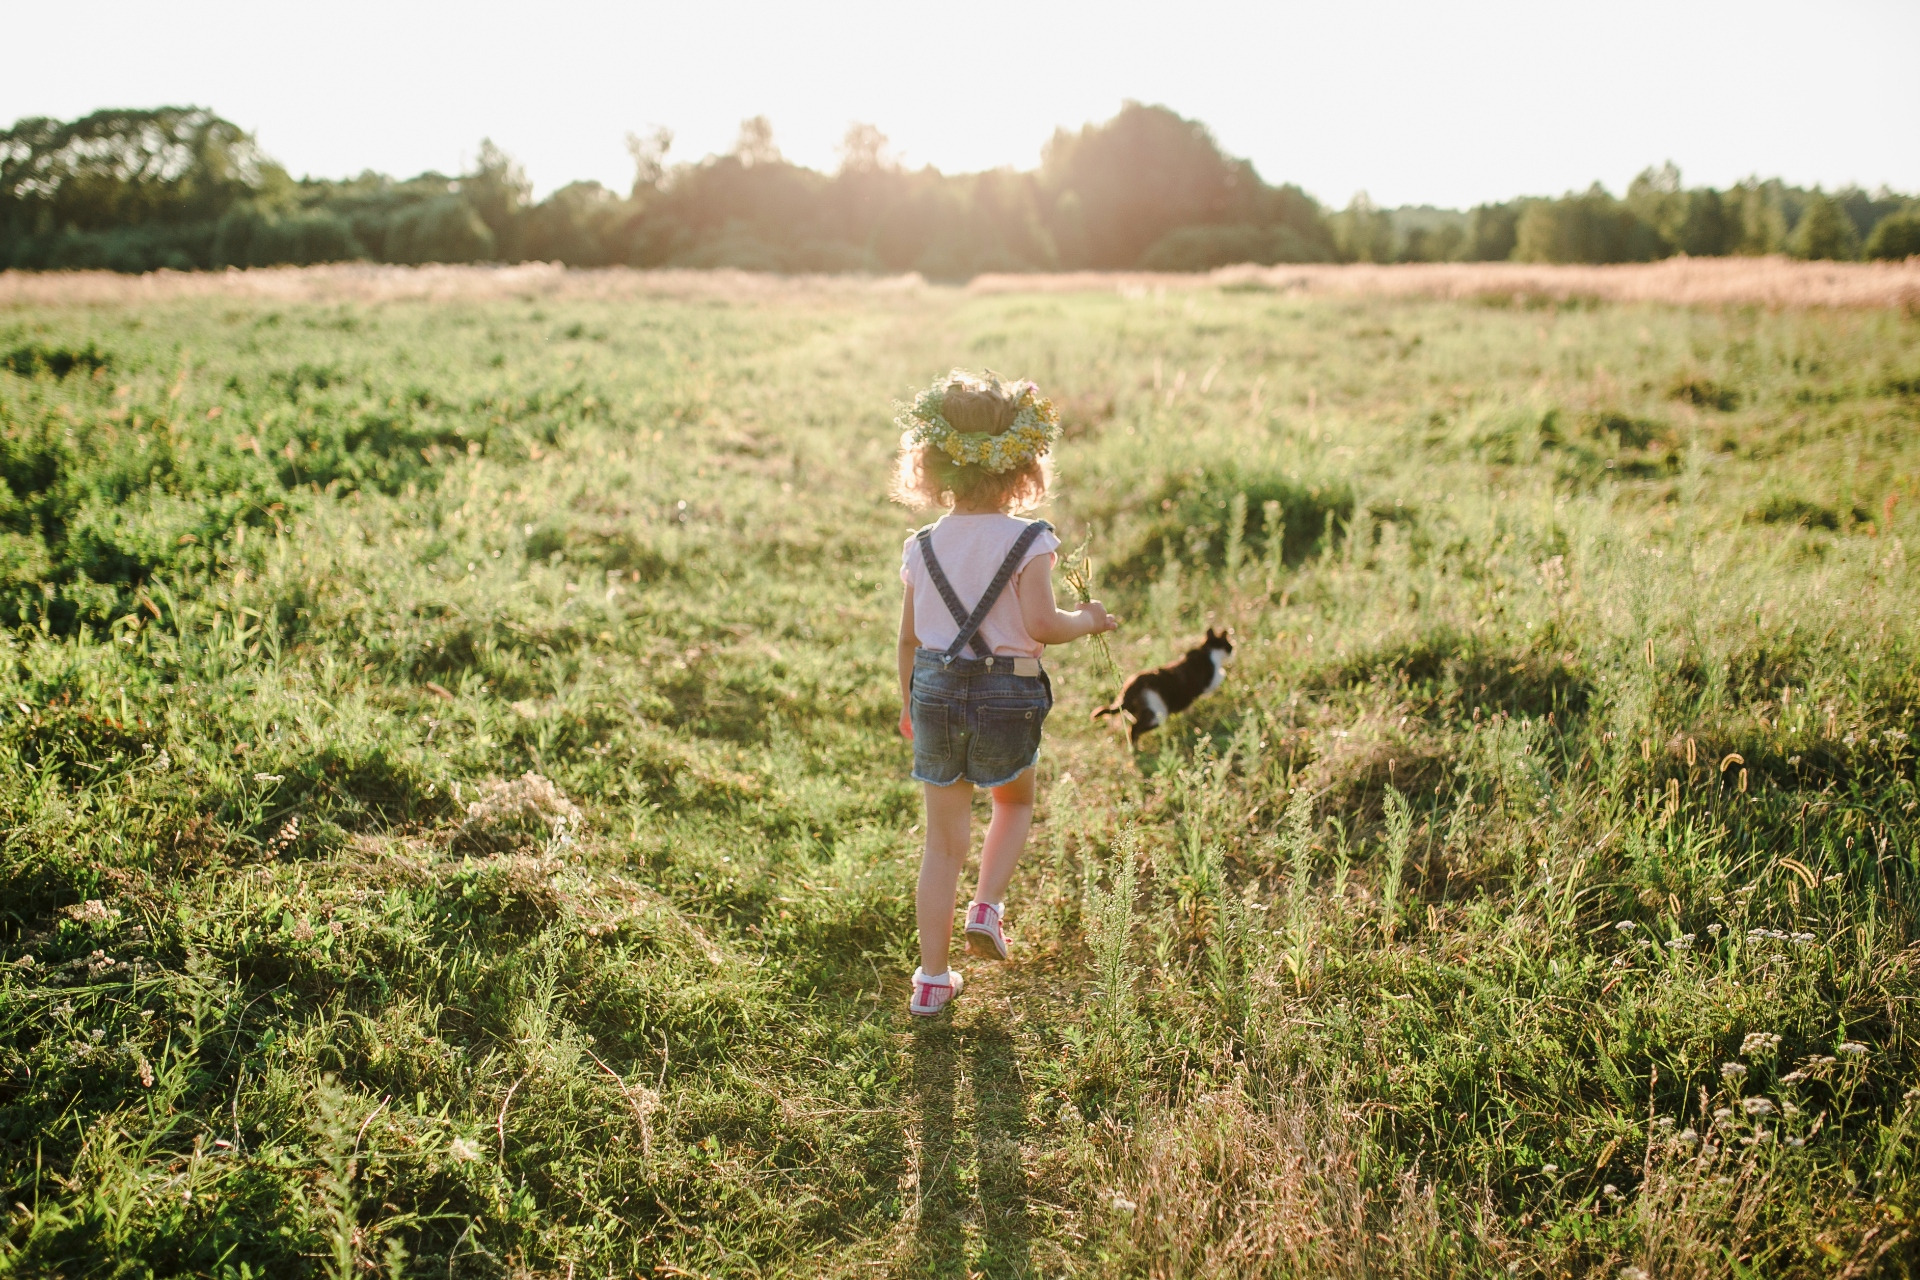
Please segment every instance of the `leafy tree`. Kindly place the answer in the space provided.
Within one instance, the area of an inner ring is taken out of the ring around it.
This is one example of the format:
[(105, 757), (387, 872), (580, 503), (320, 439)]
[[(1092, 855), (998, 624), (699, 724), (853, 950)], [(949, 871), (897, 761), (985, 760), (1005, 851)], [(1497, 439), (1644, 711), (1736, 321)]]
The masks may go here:
[(149, 110), (103, 110), (68, 124), (45, 118), (27, 118), (0, 134), (0, 222), (18, 234), (57, 230), (100, 231), (140, 224), (212, 222), (239, 200), (282, 201), (292, 189), (284, 171), (261, 153), (250, 135), (205, 108), (168, 107)]
[(306, 265), (363, 258), (367, 253), (354, 234), (350, 223), (337, 213), (325, 210), (280, 213), (248, 203), (234, 206), (220, 219), (214, 234), (210, 265), (216, 268), (229, 266)]
[(627, 205), (597, 181), (569, 183), (526, 212), (517, 232), (524, 256), (532, 260), (559, 261), (578, 266), (604, 266), (622, 262), (625, 255), (622, 233), (625, 229)]
[(1788, 247), (1793, 256), (1805, 259), (1857, 259), (1860, 254), (1859, 238), (1852, 221), (1838, 201), (1816, 191), (1789, 238)]
[(850, 124), (838, 148), (839, 158), (838, 175), (895, 172), (900, 164), (885, 134), (874, 125), (856, 122)]
[(631, 199), (639, 200), (644, 193), (659, 188), (667, 176), (666, 158), (671, 149), (673, 138), (672, 131), (662, 127), (656, 127), (645, 135), (629, 132), (626, 136), (627, 149), (634, 165), (635, 174), (630, 194)]
[(1055, 195), (1057, 211), (1066, 192), (1078, 195), (1077, 205), (1068, 205), (1068, 215), (1075, 224), (1062, 240), (1072, 242), (1085, 253), (1067, 265), (1121, 269), (1137, 265), (1147, 249), (1176, 227), (1247, 222), (1263, 185), (1248, 162), (1225, 157), (1207, 128), (1164, 107), (1128, 102), (1114, 119), (1073, 132), (1058, 130), (1044, 150), (1040, 182)]
[(523, 169), (489, 139), (483, 139), (474, 171), (459, 180), (459, 194), (491, 232), (496, 255), (510, 259), (518, 258), (518, 220), (528, 204), (531, 188)]
[(1394, 261), (1395, 237), (1392, 216), (1376, 207), (1366, 192), (1362, 191), (1353, 196), (1347, 207), (1331, 218), (1333, 237), (1341, 260), (1384, 263)]
[(1605, 263), (1653, 260), (1665, 256), (1667, 249), (1658, 232), (1596, 183), (1583, 193), (1529, 203), (1518, 222), (1514, 258), (1523, 261), (1567, 263)]
[(1462, 256), (1468, 261), (1505, 261), (1513, 256), (1518, 240), (1518, 225), (1521, 209), (1519, 202), (1478, 205), (1470, 211)]
[(1887, 215), (1876, 224), (1865, 245), (1865, 256), (1871, 259), (1901, 260), (1920, 255), (1920, 206)]
[(1761, 255), (1780, 252), (1784, 248), (1790, 223), (1785, 206), (1785, 194), (1782, 183), (1751, 178), (1730, 189), (1726, 195), (1728, 222), (1728, 252), (1743, 255)]
[(732, 156), (745, 168), (783, 163), (783, 157), (774, 142), (772, 125), (766, 116), (755, 116), (742, 121)]
[(409, 207), (391, 222), (385, 236), (385, 260), (405, 264), (485, 261), (494, 257), (496, 245), (493, 233), (471, 205), (458, 195), (449, 195)]

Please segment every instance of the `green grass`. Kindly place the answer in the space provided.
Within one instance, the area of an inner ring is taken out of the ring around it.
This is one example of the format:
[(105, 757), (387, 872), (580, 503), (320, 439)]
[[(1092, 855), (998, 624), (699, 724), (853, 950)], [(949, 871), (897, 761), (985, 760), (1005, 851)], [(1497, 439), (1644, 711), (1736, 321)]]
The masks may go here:
[[(1907, 1275), (1920, 1258), (1917, 1072), (1916, 579), (1903, 545), (1920, 531), (1920, 321), (1894, 312), (1769, 312), (1605, 305), (1536, 309), (1201, 292), (1169, 298), (796, 289), (734, 296), (277, 306), (215, 301), (0, 313), (0, 1039), (0, 1274), (27, 1276), (1196, 1275)], [(1010, 902), (1017, 962), (978, 966), (950, 1023), (908, 1025), (919, 797), (894, 728), (898, 552), (915, 518), (884, 503), (892, 399), (956, 362), (1035, 378), (1067, 406), (1055, 524), (1091, 542), (1123, 666), (1162, 662), (1215, 622), (1240, 644), (1227, 687), (1151, 739), (1138, 762), (1086, 713), (1113, 693), (1096, 649), (1057, 650), (1040, 819)]]

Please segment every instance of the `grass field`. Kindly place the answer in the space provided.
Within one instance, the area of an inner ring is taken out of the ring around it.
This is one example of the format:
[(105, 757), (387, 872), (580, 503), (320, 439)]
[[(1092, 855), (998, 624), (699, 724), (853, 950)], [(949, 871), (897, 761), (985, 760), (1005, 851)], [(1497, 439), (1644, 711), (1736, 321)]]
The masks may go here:
[[(1869, 1276), (1920, 1270), (1920, 874), (1914, 537), (1920, 530), (1920, 319), (1895, 308), (1762, 310), (1580, 301), (1541, 306), (1288, 294), (1252, 279), (1181, 293), (991, 293), (818, 285), (619, 298), (24, 300), (0, 310), (0, 1090), (1, 1274), (24, 1276), (1520, 1275)], [(1054, 523), (1090, 543), (1123, 667), (1165, 661), (1214, 622), (1240, 643), (1229, 684), (1130, 756), (1086, 715), (1116, 683), (1089, 645), (1056, 651), (1039, 823), (1011, 900), (1014, 964), (977, 965), (950, 1021), (908, 1025), (919, 798), (894, 726), (898, 551), (916, 517), (884, 502), (892, 400), (956, 363), (1036, 378), (1067, 410)]]

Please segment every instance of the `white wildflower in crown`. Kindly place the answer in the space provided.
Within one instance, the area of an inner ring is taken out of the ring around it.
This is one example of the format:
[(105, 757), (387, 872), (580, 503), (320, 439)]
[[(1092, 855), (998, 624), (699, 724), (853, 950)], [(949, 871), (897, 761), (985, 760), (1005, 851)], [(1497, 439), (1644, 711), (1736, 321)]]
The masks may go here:
[(942, 414), (946, 390), (952, 383), (979, 384), (982, 380), (957, 369), (918, 394), (911, 406), (904, 406), (894, 421), (914, 444), (932, 444), (958, 463), (979, 466), (997, 475), (1007, 473), (1046, 453), (1059, 434), (1059, 413), (1050, 400), (1041, 396), (1033, 382), (991, 383), (1014, 399), (1017, 414), (1009, 427), (1001, 433), (972, 433), (957, 431)]

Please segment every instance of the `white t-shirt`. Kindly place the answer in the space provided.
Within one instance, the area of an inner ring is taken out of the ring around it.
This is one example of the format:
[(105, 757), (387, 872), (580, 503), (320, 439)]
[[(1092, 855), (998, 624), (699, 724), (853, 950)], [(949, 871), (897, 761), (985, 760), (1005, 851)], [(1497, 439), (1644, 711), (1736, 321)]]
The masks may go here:
[[(1010, 550), (1031, 521), (999, 513), (963, 514), (949, 512), (935, 524), (932, 535), (933, 552), (964, 609), (971, 614)], [(1050, 573), (1060, 540), (1049, 530), (1043, 530), (1032, 540), (1016, 572), (992, 606), (979, 631), (995, 655), (1040, 657), (1044, 646), (1028, 635), (1016, 594), (1022, 573), (1036, 558), (1048, 557), (1043, 570)], [(908, 537), (904, 550), (900, 579), (912, 589), (915, 633), (919, 647), (945, 651), (960, 630), (924, 563), (916, 535)], [(970, 642), (961, 656), (979, 657)]]

